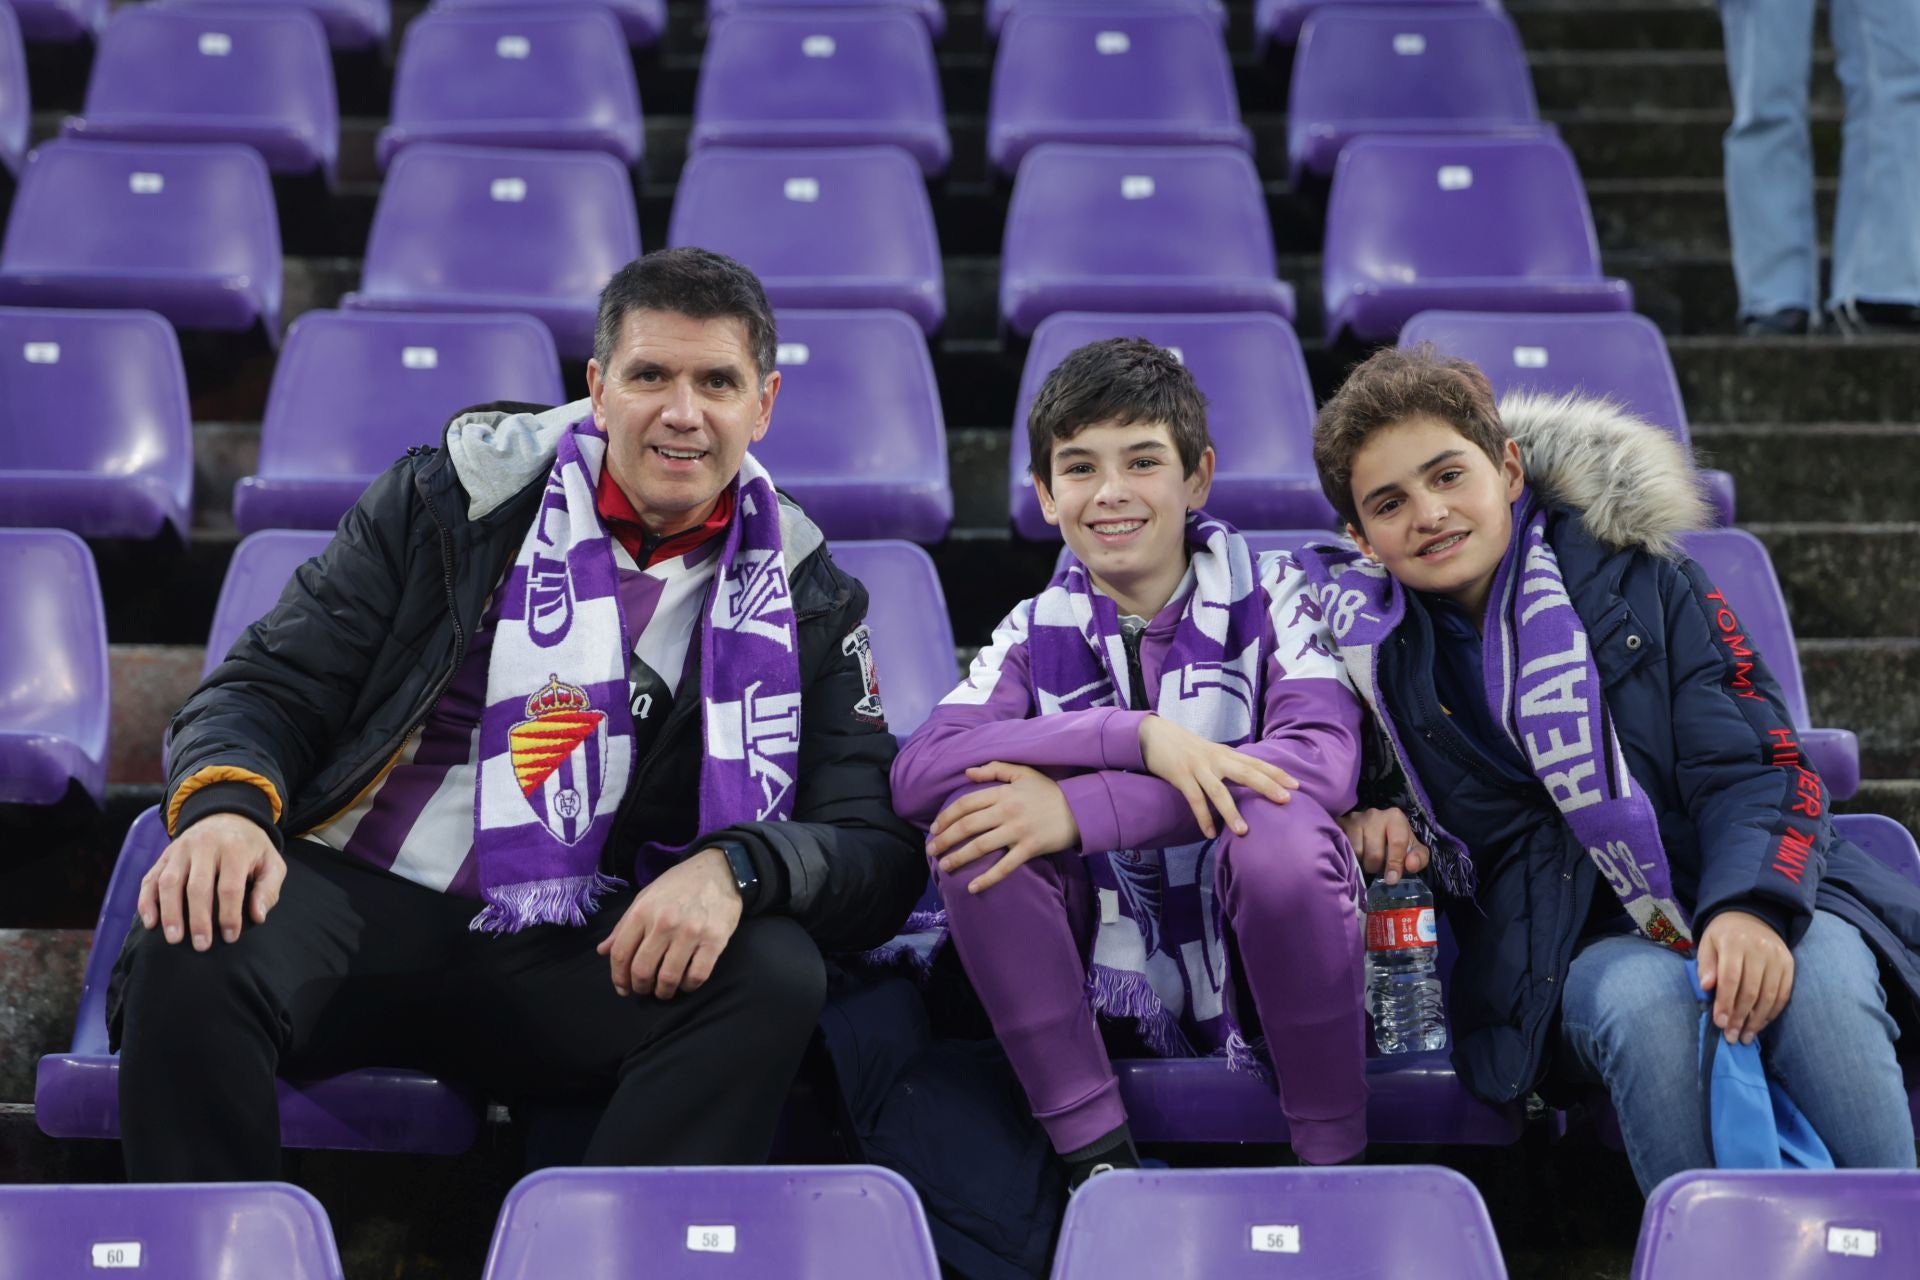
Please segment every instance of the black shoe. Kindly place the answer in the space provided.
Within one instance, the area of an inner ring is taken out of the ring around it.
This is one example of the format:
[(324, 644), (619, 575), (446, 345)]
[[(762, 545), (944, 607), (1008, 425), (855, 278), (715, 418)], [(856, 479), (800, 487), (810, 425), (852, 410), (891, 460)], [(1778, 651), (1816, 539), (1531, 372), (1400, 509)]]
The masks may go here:
[(1831, 313), (1832, 321), (1843, 335), (1851, 337), (1880, 336), (1920, 336), (1920, 305), (1868, 302), (1854, 300), (1834, 308)]
[(1803, 308), (1787, 308), (1766, 314), (1745, 316), (1740, 320), (1740, 332), (1744, 337), (1805, 335), (1809, 332), (1810, 312)]

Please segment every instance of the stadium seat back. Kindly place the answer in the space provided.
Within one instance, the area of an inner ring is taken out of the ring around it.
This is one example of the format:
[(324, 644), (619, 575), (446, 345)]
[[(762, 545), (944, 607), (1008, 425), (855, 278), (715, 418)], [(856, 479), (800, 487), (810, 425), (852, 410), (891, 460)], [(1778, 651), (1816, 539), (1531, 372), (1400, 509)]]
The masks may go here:
[(225, 658), (247, 628), (276, 605), (297, 568), (320, 554), (332, 539), (332, 533), (315, 530), (268, 529), (248, 535), (236, 547), (217, 600), (207, 642), (202, 677), (210, 674)]
[(1762, 1274), (1782, 1280), (1876, 1280), (1913, 1276), (1920, 1261), (1920, 1173), (1911, 1170), (1733, 1171), (1690, 1171), (1668, 1178), (1653, 1190), (1645, 1209), (1632, 1272), (1633, 1280), (1691, 1280), (1709, 1269), (1734, 1274)]
[[(840, 0), (832, 8), (845, 11), (899, 11), (911, 13), (922, 21), (936, 43), (944, 36), (946, 28), (945, 9), (939, 0)], [(707, 0), (706, 11), (711, 20), (736, 12), (814, 10), (822, 8), (815, 0)]]
[(0, 1280), (74, 1276), (126, 1269), (167, 1280), (214, 1276), (272, 1276), (279, 1280), (341, 1280), (344, 1274), (327, 1213), (308, 1192), (286, 1183), (156, 1185), (28, 1185), (0, 1187), (0, 1238), (8, 1242), (0, 1258)]
[(889, 731), (902, 740), (922, 724), (935, 705), (956, 687), (959, 679), (953, 633), (941, 584), (932, 560), (920, 546), (897, 540), (834, 542), (830, 552), (840, 568), (866, 585), (869, 598), (867, 622), (871, 635), (872, 669)]
[(1832, 819), (1835, 832), (1866, 851), (1883, 864), (1920, 886), (1920, 844), (1916, 844), (1915, 835), (1894, 818), (1879, 814), (1835, 814)]
[(1226, 6), (1219, 0), (1109, 0), (1101, 4), (1089, 4), (1089, 0), (986, 0), (985, 19), (989, 34), (997, 38), (1014, 12), (1043, 13), (1058, 11), (1086, 11), (1097, 8), (1111, 15), (1122, 16), (1136, 13), (1197, 12), (1210, 18), (1223, 33), (1227, 24)]
[(55, 805), (78, 783), (99, 805), (104, 799), (110, 704), (107, 640), (104, 608), (92, 554), (79, 538), (63, 529), (0, 529), (0, 804)]
[(1700, 563), (1737, 618), (1737, 627), (1729, 639), (1759, 651), (1780, 688), (1794, 725), (1805, 728), (1810, 719), (1793, 630), (1782, 589), (1765, 546), (1752, 533), (1737, 529), (1715, 529), (1690, 532), (1682, 537), (1686, 553)]
[(110, 0), (12, 0), (11, 6), (17, 14), (23, 39), (34, 42), (63, 43), (92, 38), (106, 23)]
[(667, 0), (545, 0), (537, 6), (529, 6), (525, 0), (435, 0), (436, 9), (515, 9), (524, 11), (532, 7), (547, 10), (566, 8), (583, 8), (609, 11), (616, 17), (629, 45), (637, 48), (650, 46), (657, 42), (667, 27)]
[(362, 52), (387, 41), (391, 24), (390, 0), (148, 0), (149, 4), (164, 4), (170, 7), (197, 7), (230, 8), (239, 3), (250, 9), (288, 8), (309, 11), (321, 20), (331, 48), (346, 52)]
[(9, 175), (17, 175), (27, 151), (31, 111), (29, 85), (20, 26), (12, 8), (0, 5), (0, 169)]

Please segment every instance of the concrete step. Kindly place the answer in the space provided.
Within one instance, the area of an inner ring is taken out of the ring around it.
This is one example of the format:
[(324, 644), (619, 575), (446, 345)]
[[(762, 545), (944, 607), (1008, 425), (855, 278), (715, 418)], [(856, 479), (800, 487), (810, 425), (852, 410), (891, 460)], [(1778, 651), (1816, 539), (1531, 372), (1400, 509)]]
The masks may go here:
[(70, 1044), (91, 936), (91, 930), (21, 929), (0, 928), (0, 1103), (32, 1102), (38, 1057)]
[(1779, 424), (1833, 421), (1906, 424), (1920, 423), (1920, 338), (1888, 338), (1854, 341), (1827, 336), (1807, 338), (1739, 338), (1693, 335), (1669, 337), (1668, 345), (1693, 423)]
[(1799, 641), (1797, 647), (1807, 690), (1811, 717), (1814, 725), (1852, 728), (1859, 737), (1863, 775), (1874, 778), (1920, 778), (1920, 696), (1920, 638), (1889, 639), (1815, 639)]
[[(1585, 185), (1602, 252), (1627, 251), (1665, 252), (1682, 255), (1719, 255), (1728, 252), (1729, 239), (1725, 185), (1718, 176), (1698, 178), (1589, 178)], [(1815, 183), (1816, 215), (1822, 228), (1831, 229), (1838, 182), (1821, 178)], [(1828, 241), (1823, 237), (1820, 243), (1824, 251)]]
[(1920, 779), (1864, 780), (1859, 792), (1852, 800), (1838, 803), (1835, 808), (1840, 812), (1885, 814), (1898, 820), (1911, 832), (1920, 833)]
[(1897, 522), (1920, 520), (1920, 496), (1910, 482), (1920, 471), (1920, 425), (1884, 423), (1740, 424), (1702, 423), (1691, 430), (1695, 449), (1707, 464), (1731, 472), (1736, 480), (1738, 517), (1759, 521)]
[[(1562, 113), (1547, 113), (1576, 156), (1585, 179), (1612, 178), (1709, 177), (1723, 172), (1722, 137), (1731, 120), (1730, 110), (1667, 111), (1653, 112), (1598, 107)], [(1810, 114), (1815, 174), (1830, 177), (1837, 173), (1840, 151), (1839, 112), (1825, 107)]]
[(1920, 523), (1857, 524), (1768, 522), (1745, 524), (1766, 545), (1779, 578), (1797, 636), (1824, 639), (1920, 637), (1920, 596), (1909, 585), (1920, 579)]
[[(1528, 58), (1539, 107), (1550, 114), (1598, 109), (1624, 112), (1705, 111), (1731, 112), (1731, 104), (1725, 56), (1718, 46), (1711, 49), (1529, 49)], [(1810, 100), (1815, 110), (1838, 111), (1842, 101), (1830, 51), (1816, 54)]]

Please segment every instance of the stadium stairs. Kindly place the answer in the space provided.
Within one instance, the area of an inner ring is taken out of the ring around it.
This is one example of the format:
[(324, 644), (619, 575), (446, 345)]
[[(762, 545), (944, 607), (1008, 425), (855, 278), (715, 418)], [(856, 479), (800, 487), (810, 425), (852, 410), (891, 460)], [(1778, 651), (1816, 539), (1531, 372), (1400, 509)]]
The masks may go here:
[[(1768, 545), (1790, 604), (1815, 723), (1856, 729), (1866, 781), (1848, 809), (1889, 813), (1916, 829), (1920, 822), (1920, 493), (1920, 341), (1739, 338), (1735, 335), (1719, 141), (1730, 115), (1717, 15), (1708, 0), (1509, 0), (1529, 52), (1541, 108), (1572, 146), (1585, 177), (1609, 272), (1632, 281), (1640, 308), (1667, 333), (1700, 453), (1736, 478), (1741, 523)], [(35, 1061), (67, 1040), (94, 916), (126, 825), (160, 795), (159, 743), (167, 717), (196, 683), (214, 600), (236, 539), (229, 510), (235, 480), (254, 471), (271, 354), (187, 342), (197, 465), (195, 526), (189, 547), (97, 545), (109, 615), (114, 690), (111, 792), (106, 813), (0, 814), (0, 1181), (106, 1181), (118, 1178), (117, 1146), (46, 1140), (31, 1121)], [(1046, 578), (1054, 550), (1015, 542), (1008, 531), (1004, 460), (1023, 354), (996, 326), (997, 257), (1008, 192), (986, 174), (984, 136), (990, 60), (978, 2), (960, 0), (939, 54), (954, 145), (953, 174), (934, 189), (951, 316), (934, 349), (949, 434), (957, 517), (949, 542), (934, 549), (965, 659), (1007, 607)], [(521, 1168), (522, 1140), (510, 1125), (494, 1123), (472, 1155), (456, 1160), (302, 1152), (289, 1155), (289, 1174), (318, 1193), (332, 1214), (351, 1275), (474, 1276), (496, 1205)], [(1518, 1150), (1427, 1154), (1471, 1171), (1488, 1197), (1513, 1275), (1626, 1277), (1640, 1207), (1622, 1157), (1533, 1135)], [(365, 59), (340, 65), (342, 188), (328, 208), (311, 192), (280, 192), (287, 247), (287, 320), (354, 287), (378, 186), (372, 155), (388, 88), (386, 67)], [(648, 168), (639, 190), (643, 244), (660, 246), (687, 137), (701, 42), (701, 6), (675, 0), (664, 45), (637, 57), (647, 121)], [(1319, 201), (1272, 179), (1267, 185), (1281, 273), (1299, 289), (1303, 336), (1319, 396), (1330, 393), (1351, 357), (1319, 343)], [(1262, 173), (1285, 173), (1285, 68), (1253, 59), (1249, 2), (1234, 0), (1228, 34)], [(53, 135), (83, 94), (84, 78), (71, 55), (40, 51), (32, 61), (36, 141)], [(1824, 43), (1815, 74), (1813, 134), (1823, 226), (1830, 226), (1839, 144), (1839, 94)], [(395, 4), (396, 33), (419, 6)], [(584, 395), (584, 370), (568, 367), (568, 384)]]

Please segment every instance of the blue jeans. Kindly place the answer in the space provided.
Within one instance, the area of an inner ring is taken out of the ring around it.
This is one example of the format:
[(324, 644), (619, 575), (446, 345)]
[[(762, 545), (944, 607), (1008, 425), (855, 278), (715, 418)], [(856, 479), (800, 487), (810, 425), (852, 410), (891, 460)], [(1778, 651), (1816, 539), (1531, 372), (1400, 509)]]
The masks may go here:
[[(1559, 1049), (1562, 1072), (1572, 1079), (1605, 1085), (1615, 1106), (1630, 1162), (1643, 1194), (1675, 1172), (1714, 1166), (1705, 1136), (1698, 1063), (1699, 1009), (1681, 956), (1636, 935), (1601, 938), (1576, 954), (1565, 982)], [(1840, 1167), (1915, 1167), (1914, 1131), (1894, 1042), (1899, 1035), (1879, 979), (1878, 959), (1853, 925), (1828, 912), (1818, 912), (1794, 952), (1793, 993), (1781, 1015), (1760, 1033), (1759, 1042), (1769, 1074), (1804, 1112)]]
[[(1788, 308), (1818, 309), (1818, 248), (1808, 110), (1815, 0), (1720, 0), (1735, 118), (1724, 139), (1726, 197), (1741, 315), (1762, 315)], [(1840, 182), (1833, 240), (1831, 306), (1857, 301), (1920, 305), (1920, 4), (1913, 0), (1830, 0), (1830, 27), (1845, 104)]]

